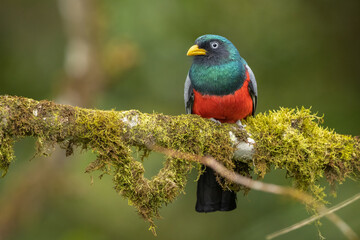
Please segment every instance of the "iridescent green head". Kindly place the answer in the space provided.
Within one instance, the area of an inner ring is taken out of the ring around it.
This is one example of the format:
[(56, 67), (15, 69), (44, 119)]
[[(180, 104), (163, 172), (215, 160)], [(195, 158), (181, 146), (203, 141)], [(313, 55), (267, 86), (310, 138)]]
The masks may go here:
[(243, 84), (245, 77), (245, 70), (246, 62), (240, 55), (235, 46), (226, 38), (218, 35), (207, 34), (197, 38), (194, 45), (188, 50), (187, 55), (190, 56), (194, 56), (193, 63), (190, 69), (189, 74), (192, 84), (196, 90), (206, 94), (224, 95), (235, 92)]
[(195, 42), (195, 45), (191, 47), (187, 53), (188, 56), (194, 56), (194, 62), (204, 63), (211, 65), (217, 65), (226, 63), (230, 61), (240, 61), (241, 59), (239, 52), (236, 48), (229, 40), (224, 37), (217, 35), (208, 34), (198, 37)]

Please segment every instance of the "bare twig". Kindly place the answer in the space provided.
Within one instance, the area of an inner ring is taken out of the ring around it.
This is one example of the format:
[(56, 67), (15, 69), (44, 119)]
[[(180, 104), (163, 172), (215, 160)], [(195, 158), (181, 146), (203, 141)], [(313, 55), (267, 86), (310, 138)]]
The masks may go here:
[(199, 156), (194, 154), (182, 152), (153, 145), (146, 145), (150, 149), (162, 153), (168, 156), (173, 157), (190, 160), (191, 161), (199, 162), (215, 170), (219, 174), (223, 177), (233, 182), (247, 187), (256, 190), (275, 194), (282, 195), (287, 195), (309, 205), (314, 206), (316, 202), (313, 197), (306, 193), (296, 189), (288, 187), (283, 187), (278, 185), (265, 183), (248, 178), (228, 169), (223, 165), (210, 156)]
[(155, 151), (160, 152), (168, 156), (173, 157), (186, 159), (192, 161), (199, 162), (209, 167), (210, 167), (223, 177), (233, 182), (255, 190), (281, 195), (286, 195), (315, 208), (316, 208), (319, 214), (292, 226), (275, 233), (268, 235), (266, 239), (272, 239), (302, 227), (316, 220), (325, 216), (336, 225), (343, 234), (350, 240), (359, 240), (359, 238), (355, 232), (338, 216), (334, 212), (346, 206), (360, 198), (360, 193), (338, 205), (328, 209), (322, 204), (317, 203), (313, 197), (306, 193), (296, 189), (288, 187), (283, 187), (278, 185), (265, 183), (248, 178), (228, 169), (223, 165), (210, 156), (199, 156), (194, 154), (186, 153), (153, 145), (148, 145), (147, 147)]
[[(29, 136), (37, 138), (39, 145), (38, 152), (41, 153), (46, 150), (48, 145), (58, 144), (71, 155), (74, 146), (91, 149), (97, 153), (97, 159), (88, 167), (89, 171), (101, 170), (106, 174), (114, 176), (115, 189), (131, 201), (141, 215), (150, 223), (152, 228), (155, 227), (153, 219), (159, 216), (159, 210), (163, 205), (173, 201), (186, 184), (186, 175), (191, 169), (190, 161), (195, 161), (215, 169), (220, 175), (233, 182), (257, 190), (289, 196), (316, 209), (321, 213), (327, 210), (309, 194), (292, 188), (263, 183), (247, 178), (232, 171), (238, 165), (249, 169), (244, 173), (249, 173), (251, 167), (265, 175), (268, 167), (273, 165), (279, 168), (286, 168), (289, 174), (296, 174), (295, 183), (302, 184), (300, 189), (318, 189), (314, 182), (324, 174), (331, 183), (342, 182), (348, 176), (360, 177), (359, 148), (360, 142), (354, 137), (337, 134), (320, 127), (313, 121), (315, 117), (307, 109), (295, 110), (285, 109), (267, 114), (260, 114), (248, 121), (247, 129), (241, 129), (232, 125), (216, 125), (211, 121), (192, 115), (169, 116), (161, 114), (146, 114), (136, 110), (126, 111), (106, 111), (87, 109), (58, 104), (48, 101), (38, 101), (26, 98), (9, 96), (0, 96), (0, 133), (1, 169), (6, 173), (14, 157), (13, 146), (14, 138)], [(145, 178), (143, 165), (132, 159), (131, 146), (146, 153), (150, 150), (162, 152), (176, 159), (169, 159), (156, 176), (150, 180)], [(240, 143), (246, 143), (245, 152), (246, 160), (241, 162), (233, 155), (238, 152)], [(346, 236), (351, 236), (349, 228), (337, 218), (329, 218), (344, 231)], [(300, 152), (305, 151), (314, 155), (310, 158)], [(256, 144), (250, 143), (249, 134), (255, 139)], [(275, 126), (281, 125), (279, 131), (270, 130)], [(309, 171), (313, 176), (312, 181), (307, 181)], [(302, 123), (300, 130), (298, 125), (306, 119), (311, 122)], [(328, 141), (321, 141), (324, 136), (329, 136)], [(289, 142), (297, 142), (294, 147)], [(299, 166), (305, 170), (299, 172)], [(298, 161), (304, 158), (308, 161)], [(270, 139), (277, 139), (275, 143)], [(267, 137), (263, 137), (265, 131)], [(300, 182), (304, 179), (305, 183)]]
[(332, 222), (336, 224), (341, 231), (346, 235), (348, 239), (360, 239), (357, 235), (351, 228), (335, 215), (331, 214), (350, 204), (360, 199), (360, 192), (352, 197), (328, 209), (323, 209), (320, 214), (316, 215), (313, 216), (298, 223), (271, 234), (267, 236), (267, 239), (272, 239), (279, 236), (292, 231), (298, 229), (315, 221), (325, 216), (327, 216)]

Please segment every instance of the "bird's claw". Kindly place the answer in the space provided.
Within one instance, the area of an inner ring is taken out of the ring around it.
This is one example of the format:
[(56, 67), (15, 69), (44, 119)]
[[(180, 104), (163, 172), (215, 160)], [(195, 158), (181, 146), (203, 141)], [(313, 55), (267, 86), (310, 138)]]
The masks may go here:
[(237, 120), (236, 123), (236, 124), (240, 129), (244, 129), (246, 126), (247, 125), (243, 125), (241, 122), (241, 120)]
[(209, 119), (219, 125), (221, 125), (221, 122), (215, 119), (215, 118), (211, 118)]

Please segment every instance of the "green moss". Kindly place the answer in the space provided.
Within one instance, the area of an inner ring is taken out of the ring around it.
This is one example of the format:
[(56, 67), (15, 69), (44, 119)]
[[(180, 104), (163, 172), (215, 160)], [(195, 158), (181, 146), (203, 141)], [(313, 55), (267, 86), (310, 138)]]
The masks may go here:
[(319, 125), (323, 120), (323, 118), (311, 113), (310, 109), (292, 109), (282, 108), (278, 111), (271, 111), (268, 113), (260, 113), (254, 118), (250, 118), (244, 123), (247, 125), (246, 129), (251, 133), (252, 137), (256, 142), (256, 152), (253, 159), (255, 172), (262, 177), (273, 167), (287, 170), (287, 176), (291, 177), (296, 188), (306, 191), (310, 191), (318, 200), (324, 200), (325, 195), (324, 188), (320, 186), (319, 179), (325, 177), (332, 186), (336, 184), (344, 181), (346, 177), (350, 177), (359, 178), (359, 150), (358, 152), (359, 142), (351, 136), (341, 135)]
[(14, 151), (13, 149), (14, 139), (8, 136), (1, 136), (0, 141), (0, 168), (3, 172), (2, 173), (2, 177), (5, 176), (10, 165), (14, 158)]
[[(360, 166), (359, 161), (360, 144), (358, 138), (337, 134), (331, 130), (321, 127), (322, 118), (311, 113), (309, 109), (283, 109), (250, 117), (243, 121), (247, 130), (256, 142), (253, 162), (233, 160), (234, 146), (230, 139), (229, 130), (239, 139), (246, 141), (248, 136), (246, 132), (231, 124), (217, 124), (212, 121), (193, 115), (168, 116), (161, 114), (144, 114), (135, 110), (124, 112), (91, 110), (56, 104), (48, 101), (37, 101), (20, 97), (1, 96), (0, 101), (0, 167), (5, 174), (14, 158), (13, 149), (14, 141), (25, 136), (37, 137), (37, 153), (48, 155), (54, 144), (58, 144), (66, 151), (66, 155), (72, 154), (74, 146), (91, 150), (97, 154), (97, 159), (88, 165), (86, 172), (101, 171), (101, 175), (112, 175), (115, 190), (129, 200), (129, 204), (135, 207), (141, 216), (150, 223), (150, 229), (155, 231), (154, 219), (158, 217), (160, 208), (171, 202), (184, 191), (188, 174), (195, 165), (200, 174), (202, 170), (200, 164), (180, 159), (168, 157), (158, 174), (150, 179), (144, 178), (144, 169), (142, 163), (133, 158), (132, 150), (140, 151), (142, 158), (147, 158), (149, 151), (148, 146), (154, 145), (183, 152), (191, 153), (202, 156), (210, 155), (222, 163), (229, 169), (248, 176), (252, 170), (262, 178), (272, 167), (286, 170), (288, 176), (292, 178), (296, 187), (305, 191), (309, 191), (320, 200), (325, 200), (324, 187), (319, 185), (319, 179), (325, 177), (331, 185), (342, 182), (348, 177), (359, 179)], [(219, 181), (225, 189), (229, 188), (236, 191), (247, 189), (220, 178)]]
[[(88, 171), (101, 169), (105, 173), (112, 175), (116, 190), (129, 200), (130, 204), (136, 207), (141, 215), (150, 222), (152, 231), (155, 227), (153, 219), (159, 216), (159, 208), (173, 201), (185, 188), (187, 175), (195, 165), (201, 166), (182, 159), (167, 158), (164, 166), (157, 175), (150, 179), (144, 178), (144, 170), (141, 163), (132, 158), (130, 146), (134, 145), (138, 147), (138, 150), (148, 152), (147, 145), (155, 143), (160, 146), (185, 152), (189, 152), (200, 155), (212, 155), (222, 162), (232, 170), (235, 166), (232, 160), (234, 149), (227, 132), (234, 126), (219, 126), (211, 121), (194, 116), (183, 115), (171, 117), (160, 114), (145, 114), (135, 111), (131, 111), (120, 114), (113, 111), (101, 115), (87, 110), (76, 117), (76, 126), (80, 126), (79, 133), (83, 133), (83, 137), (79, 139), (86, 146), (98, 153), (98, 159), (88, 167)], [(131, 127), (119, 121), (118, 119), (135, 124)]]

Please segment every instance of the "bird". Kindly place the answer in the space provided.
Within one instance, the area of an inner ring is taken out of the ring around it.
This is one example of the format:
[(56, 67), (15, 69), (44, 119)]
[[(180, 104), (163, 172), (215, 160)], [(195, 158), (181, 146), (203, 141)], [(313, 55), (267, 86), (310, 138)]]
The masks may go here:
[[(187, 56), (193, 56), (193, 61), (185, 81), (184, 93), (185, 109), (187, 114), (196, 114), (202, 117), (211, 119), (219, 123), (234, 123), (241, 124), (241, 120), (249, 116), (254, 116), (257, 105), (258, 94), (257, 87), (257, 83), (253, 72), (247, 63), (240, 55), (236, 47), (227, 38), (217, 35), (211, 34), (207, 34), (197, 38), (194, 45), (187, 51)], [(230, 211), (236, 209), (236, 192), (223, 189), (217, 181), (214, 170), (205, 167), (204, 172), (200, 175), (197, 185), (197, 199), (195, 209), (198, 212)]]

